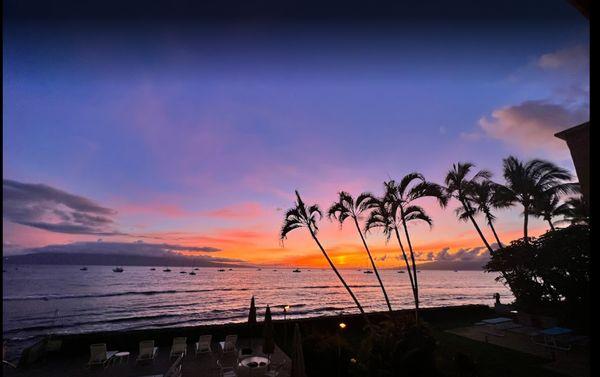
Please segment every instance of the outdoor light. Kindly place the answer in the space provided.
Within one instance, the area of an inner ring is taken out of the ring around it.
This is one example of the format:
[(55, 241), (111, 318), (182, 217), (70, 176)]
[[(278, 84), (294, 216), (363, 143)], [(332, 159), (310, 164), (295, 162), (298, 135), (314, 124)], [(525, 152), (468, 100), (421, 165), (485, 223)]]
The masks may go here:
[(287, 304), (284, 308), (286, 311), (290, 309), (290, 306), (288, 305)]
[(351, 358), (350, 361), (352, 364), (356, 364), (357, 362), (358, 361), (354, 358)]
[(340, 329), (344, 329), (346, 328), (346, 324), (342, 322), (340, 323), (339, 324)]

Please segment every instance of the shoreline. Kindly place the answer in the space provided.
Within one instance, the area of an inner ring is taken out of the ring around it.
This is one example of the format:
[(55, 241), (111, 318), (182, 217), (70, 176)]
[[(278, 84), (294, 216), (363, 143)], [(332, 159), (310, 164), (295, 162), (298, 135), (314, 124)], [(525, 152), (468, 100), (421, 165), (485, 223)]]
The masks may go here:
[[(211, 334), (214, 339), (222, 339), (229, 334), (237, 334), (241, 338), (251, 336), (253, 332), (246, 322), (235, 323), (215, 324), (180, 327), (129, 330), (121, 331), (103, 331), (77, 334), (51, 335), (52, 339), (61, 340), (62, 344), (59, 354), (64, 357), (70, 357), (81, 356), (89, 353), (89, 345), (96, 343), (106, 343), (110, 348), (123, 350), (136, 351), (141, 340), (153, 339), (158, 347), (166, 347), (170, 346), (174, 337), (182, 336), (187, 337), (188, 343), (195, 342), (200, 335)], [(300, 324), (301, 328), (327, 332), (337, 328), (340, 321), (351, 327), (362, 326), (364, 321), (360, 313), (355, 314), (325, 315), (316, 317), (272, 320), (274, 331), (279, 337), (286, 333), (289, 338), (296, 323)], [(463, 321), (467, 318), (484, 316), (493, 314), (494, 310), (490, 306), (482, 304), (462, 305), (425, 308), (420, 309), (421, 318), (428, 322), (434, 323), (442, 320), (446, 321), (451, 320)], [(391, 313), (394, 318), (409, 318), (414, 314), (414, 309), (399, 309)], [(390, 313), (385, 311), (367, 313), (368, 318), (376, 322), (388, 318)], [(25, 347), (18, 355), (12, 355), (11, 360), (21, 360), (27, 351), (38, 346), (47, 338), (43, 338), (32, 345)], [(254, 330), (260, 334), (262, 322), (258, 322)]]

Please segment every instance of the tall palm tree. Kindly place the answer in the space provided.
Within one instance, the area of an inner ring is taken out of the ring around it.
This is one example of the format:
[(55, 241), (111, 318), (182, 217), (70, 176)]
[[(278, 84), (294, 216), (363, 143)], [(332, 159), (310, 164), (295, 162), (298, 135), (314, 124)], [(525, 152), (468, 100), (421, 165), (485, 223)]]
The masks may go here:
[(365, 223), (365, 234), (375, 228), (381, 228), (388, 242), (392, 235), (395, 235), (403, 257), (411, 286), (411, 290), (415, 301), (415, 317), (418, 322), (418, 312), (416, 304), (418, 299), (416, 295), (413, 275), (403, 243), (402, 243), (398, 229), (399, 224), (397, 218), (398, 207), (396, 203), (389, 203), (382, 199), (373, 196), (367, 205), (372, 209), (368, 218)]
[(437, 199), (440, 206), (445, 207), (447, 203), (447, 198), (441, 186), (431, 182), (427, 182), (423, 176), (419, 173), (413, 172), (405, 176), (397, 183), (393, 180), (384, 183), (386, 190), (384, 198), (390, 205), (395, 204), (399, 210), (400, 218), (409, 248), (413, 274), (416, 306), (417, 313), (419, 308), (418, 291), (419, 287), (416, 266), (415, 256), (407, 224), (408, 222), (421, 221), (426, 222), (431, 227), (432, 221), (423, 208), (419, 206), (412, 204), (416, 200), (427, 197), (432, 197)]
[(577, 191), (578, 185), (567, 181), (571, 180), (572, 176), (566, 169), (561, 168), (550, 162), (544, 160), (536, 159), (525, 162), (521, 161), (514, 156), (510, 156), (503, 160), (503, 173), (510, 198), (519, 203), (523, 206), (523, 213), (524, 219), (523, 228), (523, 232), (526, 243), (528, 239), (528, 227), (529, 215), (533, 212), (536, 199), (541, 196), (555, 194), (555, 195), (573, 193)]
[(297, 199), (296, 205), (286, 211), (284, 221), (280, 233), (280, 240), (282, 241), (286, 238), (288, 233), (296, 229), (303, 227), (307, 228), (311, 236), (323, 254), (330, 266), (353, 300), (361, 313), (365, 316), (367, 323), (369, 322), (366, 316), (363, 308), (351, 289), (339, 272), (316, 236), (318, 229), (317, 223), (322, 217), (322, 213), (318, 205), (314, 204), (307, 207), (302, 200), (297, 190), (295, 192)]
[[(503, 246), (494, 226), (495, 216), (492, 212), (492, 209), (506, 208), (512, 205), (512, 200), (506, 200), (507, 196), (505, 192), (506, 188), (488, 179), (478, 181), (474, 181), (469, 184), (466, 196), (474, 211), (483, 213), (498, 245), (501, 249)], [(468, 220), (467, 213), (459, 207), (458, 214), (459, 219)]]
[(482, 180), (487, 180), (491, 177), (491, 173), (486, 170), (481, 170), (475, 173), (471, 178), (467, 178), (475, 165), (471, 163), (461, 163), (453, 164), (452, 168), (447, 174), (445, 180), (446, 188), (445, 188), (447, 195), (456, 199), (461, 203), (461, 207), (456, 212), (460, 220), (470, 220), (484, 244), (492, 255), (494, 251), (485, 237), (474, 217), (476, 211), (472, 206), (469, 199), (469, 194), (474, 184)]
[(338, 201), (332, 204), (328, 211), (328, 218), (337, 220), (340, 224), (341, 227), (346, 219), (351, 218), (361, 239), (381, 288), (387, 305), (390, 312), (393, 311), (386, 291), (383, 283), (380, 277), (379, 272), (369, 249), (362, 231), (359, 225), (359, 218), (363, 213), (369, 209), (369, 204), (372, 197), (372, 194), (366, 192), (359, 195), (356, 200), (347, 192), (342, 191), (338, 193)]

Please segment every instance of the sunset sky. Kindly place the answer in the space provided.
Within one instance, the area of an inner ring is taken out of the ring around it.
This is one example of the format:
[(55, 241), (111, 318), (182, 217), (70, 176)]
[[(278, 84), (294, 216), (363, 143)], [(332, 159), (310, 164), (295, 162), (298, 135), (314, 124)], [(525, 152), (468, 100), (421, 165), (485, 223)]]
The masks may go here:
[[(501, 159), (511, 154), (523, 159), (541, 157), (574, 171), (566, 144), (552, 134), (589, 119), (589, 22), (565, 0), (551, 0), (545, 10), (538, 10), (534, 2), (504, 1), (498, 13), (483, 7), (449, 12), (440, 5), (432, 15), (418, 8), (408, 10), (398, 22), (267, 22), (255, 21), (127, 23), (118, 20), (86, 19), (40, 20), (16, 6), (5, 27), (3, 82), (3, 221), (4, 255), (49, 245), (85, 242), (168, 244), (177, 252), (263, 264), (294, 266), (325, 266), (325, 261), (304, 230), (293, 231), (282, 249), (278, 237), (283, 211), (292, 205), (296, 188), (306, 201), (328, 208), (338, 191), (382, 193), (382, 181), (415, 171), (440, 184), (453, 162), (470, 161), (495, 173), (494, 179), (501, 182)], [(481, 243), (470, 224), (457, 222), (453, 212), (456, 202), (443, 211), (432, 202), (424, 201), (435, 226), (413, 226), (413, 241), (423, 261), (479, 256)], [(352, 226), (340, 227), (323, 219), (319, 237), (341, 267), (367, 266), (368, 261)], [(498, 213), (498, 230), (504, 242), (522, 236), (522, 218), (517, 207)], [(398, 265), (396, 245), (376, 233), (367, 236), (382, 267)], [(536, 219), (530, 224), (533, 236), (548, 230), (545, 224)]]

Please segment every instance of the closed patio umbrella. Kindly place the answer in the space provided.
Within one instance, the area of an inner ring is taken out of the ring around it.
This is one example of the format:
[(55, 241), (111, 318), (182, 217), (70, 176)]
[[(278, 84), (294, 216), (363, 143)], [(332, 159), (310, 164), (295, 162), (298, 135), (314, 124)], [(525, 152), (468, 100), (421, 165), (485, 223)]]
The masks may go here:
[(248, 319), (248, 324), (252, 325), (257, 323), (257, 313), (255, 304), (255, 300), (254, 296), (252, 296), (251, 301)]
[(296, 322), (294, 332), (292, 348), (291, 363), (291, 377), (306, 377), (306, 374), (304, 360), (300, 330), (299, 326)]
[(243, 349), (241, 354), (253, 354), (252, 347), (252, 339), (255, 335), (257, 320), (257, 312), (255, 304), (255, 299), (252, 295), (251, 301), (248, 318), (248, 323), (249, 333), (250, 337), (249, 344), (250, 349)]
[(270, 307), (267, 305), (263, 327), (263, 347), (262, 349), (263, 353), (269, 355), (269, 360), (272, 353), (273, 355), (275, 348), (274, 337), (273, 330), (272, 319)]

